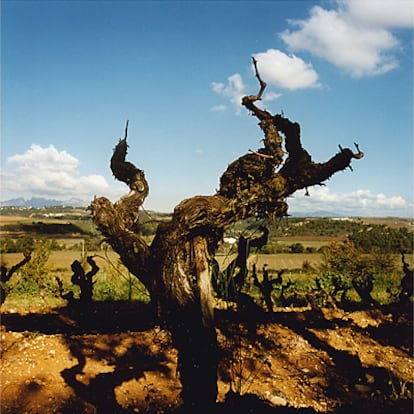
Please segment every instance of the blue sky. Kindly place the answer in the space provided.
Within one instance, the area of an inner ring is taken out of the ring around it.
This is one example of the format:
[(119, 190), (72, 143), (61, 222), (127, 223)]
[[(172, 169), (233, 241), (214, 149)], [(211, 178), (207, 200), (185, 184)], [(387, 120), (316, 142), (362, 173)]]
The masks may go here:
[(251, 64), (251, 57), (256, 56), (262, 77), (268, 84), (262, 105), (274, 114), (284, 110), (284, 115), (301, 124), (303, 145), (316, 161), (323, 162), (336, 153), (339, 145), (351, 148), (356, 141), (367, 156), (353, 162), (353, 171), (338, 172), (324, 187), (311, 188), (307, 198), (302, 190), (289, 199), (290, 212), (335, 211), (342, 214), (376, 216), (413, 216), (413, 4), (411, 0), (250, 1), (3, 1), (1, 5), (1, 199), (38, 196), (65, 200), (75, 196), (89, 202), (95, 195), (108, 197), (114, 201), (128, 190), (124, 185), (115, 181), (109, 169), (109, 160), (114, 146), (123, 134), (125, 122), (129, 118), (129, 160), (145, 171), (151, 192), (144, 205), (147, 210), (170, 211), (183, 199), (198, 194), (213, 194), (218, 186), (219, 178), (229, 163), (253, 148), (259, 148), (262, 135), (256, 121), (240, 105), (241, 95), (258, 93), (258, 86)]

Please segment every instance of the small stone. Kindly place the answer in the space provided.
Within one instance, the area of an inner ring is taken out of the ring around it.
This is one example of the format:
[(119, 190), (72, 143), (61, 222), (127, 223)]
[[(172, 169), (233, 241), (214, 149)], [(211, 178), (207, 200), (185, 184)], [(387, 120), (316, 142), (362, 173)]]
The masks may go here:
[(287, 405), (287, 401), (283, 398), (279, 396), (272, 396), (270, 400), (271, 404), (275, 405), (276, 406), (285, 406)]
[(362, 384), (355, 384), (354, 386), (357, 391), (363, 393), (368, 393), (370, 392), (372, 388), (370, 386)]
[(365, 376), (366, 380), (368, 384), (374, 384), (375, 382), (375, 377), (373, 375), (366, 373)]

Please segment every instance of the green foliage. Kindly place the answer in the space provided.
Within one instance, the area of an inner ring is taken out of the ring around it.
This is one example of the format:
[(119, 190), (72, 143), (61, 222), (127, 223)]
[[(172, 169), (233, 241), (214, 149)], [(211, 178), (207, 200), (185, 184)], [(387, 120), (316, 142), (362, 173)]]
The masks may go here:
[(49, 272), (50, 270), (47, 265), (51, 250), (50, 248), (51, 242), (46, 239), (37, 239), (35, 240), (27, 238), (22, 244), (22, 248), (26, 254), (30, 254), (30, 260), (22, 267), (18, 270), (9, 285), (10, 289), (10, 295), (25, 295), (33, 297), (38, 295), (48, 293), (52, 294), (56, 287)]
[(134, 300), (144, 302), (149, 302), (150, 296), (146, 288), (135, 276), (130, 273), (120, 260), (116, 264), (108, 261), (109, 267), (106, 271), (99, 271), (97, 274), (93, 290), (93, 300), (99, 301), (112, 300)]
[(328, 218), (290, 218), (281, 221), (277, 232), (277, 236), (330, 236), (343, 237), (360, 228), (363, 223), (359, 220), (349, 219), (339, 220)]
[(22, 269), (20, 273), (23, 280), (32, 280), (38, 283), (42, 283), (49, 271), (47, 264), (51, 251), (50, 247), (52, 243), (47, 239), (43, 238), (35, 240), (31, 254), (31, 259)]
[(65, 246), (58, 243), (56, 240), (52, 240), (51, 242), (50, 249), (53, 251), (60, 251), (65, 250)]
[(101, 238), (99, 237), (88, 236), (84, 238), (84, 247), (85, 251), (90, 252), (99, 251), (100, 249)]
[(302, 264), (302, 271), (307, 274), (309, 274), (315, 271), (315, 270), (310, 261), (306, 260), (304, 260)]
[(23, 253), (25, 256), (30, 254), (34, 251), (36, 241), (35, 240), (32, 236), (28, 235), (24, 235), (24, 236), (16, 240), (16, 245), (17, 251)]
[(11, 296), (16, 295), (21, 295), (34, 297), (39, 295), (40, 289), (38, 283), (35, 282), (37, 281), (23, 279), (11, 289), (10, 294)]
[(145, 302), (149, 302), (150, 297), (144, 286), (134, 276), (130, 275), (130, 278), (125, 277), (112, 277), (98, 278), (94, 284), (93, 295), (93, 300), (97, 301), (116, 300), (133, 300)]
[(260, 251), (263, 254), (271, 254), (286, 253), (290, 252), (289, 247), (282, 245), (276, 242), (277, 243), (269, 243), (262, 247)]
[(305, 250), (304, 246), (300, 243), (295, 243), (289, 246), (289, 248), (291, 253), (303, 253)]
[(353, 243), (346, 241), (342, 243), (338, 242), (332, 242), (327, 249), (324, 249), (323, 254), (323, 270), (341, 274), (347, 274), (354, 271), (356, 266), (356, 261), (358, 253)]
[(29, 223), (25, 223), (7, 224), (2, 226), (2, 230), (12, 232), (24, 232), (28, 234), (43, 235), (66, 234), (84, 234), (85, 232), (82, 228), (75, 224), (71, 223), (49, 223), (41, 221)]
[(376, 250), (388, 253), (399, 253), (402, 251), (406, 253), (413, 253), (413, 233), (408, 231), (406, 227), (396, 229), (383, 225), (379, 225), (369, 226), (367, 225), (349, 235), (349, 239), (357, 248), (365, 253), (370, 253)]
[(0, 249), (1, 253), (21, 253), (25, 256), (29, 255), (33, 250), (35, 241), (33, 237), (29, 235), (25, 235), (22, 237), (20, 237), (15, 240), (9, 237), (5, 237), (0, 239)]
[(345, 299), (348, 291), (353, 288), (352, 282), (350, 278), (343, 274), (337, 273), (330, 271), (324, 271), (321, 276), (316, 279), (317, 289), (317, 293), (316, 298), (318, 306), (325, 306), (329, 303), (342, 303)]
[(9, 237), (3, 237), (5, 238), (0, 238), (0, 253), (14, 253), (18, 252), (16, 244), (14, 240)]
[[(365, 254), (353, 244), (349, 239), (342, 243), (336, 242), (332, 243), (323, 253), (323, 262), (321, 275), (317, 280), (318, 288), (326, 295), (325, 299), (329, 298), (338, 303), (340, 303), (344, 301), (348, 292), (353, 288), (358, 294), (362, 302), (367, 302), (371, 303), (380, 302), (384, 303), (389, 301), (392, 296), (393, 282), (389, 282), (393, 279), (392, 275), (396, 272), (393, 258), (390, 253), (385, 253), (377, 249), (373, 251), (369, 255)], [(375, 295), (375, 291), (388, 292), (388, 297)]]

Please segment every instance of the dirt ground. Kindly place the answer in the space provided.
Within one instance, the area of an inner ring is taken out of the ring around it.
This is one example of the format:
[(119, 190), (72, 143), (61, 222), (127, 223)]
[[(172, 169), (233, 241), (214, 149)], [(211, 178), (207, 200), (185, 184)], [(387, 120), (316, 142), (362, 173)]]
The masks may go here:
[[(241, 316), (231, 311), (217, 311), (217, 329), (220, 351), (218, 413), (349, 413), (411, 413), (412, 408), (414, 361), (412, 357), (412, 321), (405, 318), (393, 321), (392, 316), (379, 310), (358, 311), (293, 309), (284, 308), (253, 323), (244, 323)], [(180, 405), (180, 385), (176, 366), (177, 354), (167, 330), (154, 325), (148, 309), (141, 305), (121, 303), (100, 303), (87, 315), (77, 315), (73, 309), (64, 308), (35, 313), (22, 314), (10, 309), (3, 309), (1, 337), (1, 410), (1, 414), (30, 413), (111, 413), (175, 413)]]

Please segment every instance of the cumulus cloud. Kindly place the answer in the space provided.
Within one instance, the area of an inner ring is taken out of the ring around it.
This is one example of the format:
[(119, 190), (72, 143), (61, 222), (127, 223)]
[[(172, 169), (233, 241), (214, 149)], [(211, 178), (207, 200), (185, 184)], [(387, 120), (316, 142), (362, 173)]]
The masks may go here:
[[(289, 28), (279, 34), (289, 50), (289, 54), (272, 48), (254, 55), (258, 62), (260, 74), (267, 83), (282, 89), (292, 90), (321, 87), (318, 75), (312, 64), (293, 54), (299, 52), (307, 52), (329, 62), (354, 77), (374, 76), (390, 72), (399, 66), (397, 54), (403, 49), (399, 40), (391, 30), (414, 27), (414, 8), (411, 0), (334, 0), (328, 4), (335, 5), (332, 9), (316, 6), (310, 9), (309, 18), (301, 20), (288, 20)], [(230, 100), (236, 107), (236, 111), (240, 114), (240, 101), (246, 89), (240, 74), (236, 73), (228, 78), (227, 83), (213, 82), (212, 87), (214, 92)], [(269, 91), (263, 96), (263, 101), (272, 101), (281, 95)], [(224, 105), (218, 105), (211, 108), (212, 111), (223, 111), (228, 108)]]
[(81, 176), (78, 171), (79, 161), (65, 150), (59, 151), (52, 145), (45, 148), (35, 144), (33, 144), (24, 154), (17, 154), (8, 158), (7, 162), (10, 167), (3, 179), (2, 185), (5, 190), (17, 195), (55, 196), (64, 197), (78, 197), (87, 196), (88, 198), (95, 194), (109, 191), (109, 186), (104, 177), (96, 174)]
[(303, 190), (295, 193), (293, 197), (288, 200), (290, 211), (298, 213), (309, 213), (319, 211), (326, 211), (340, 215), (361, 216), (411, 216), (413, 211), (414, 205), (411, 204), (401, 196), (388, 196), (382, 193), (375, 194), (369, 190), (364, 189), (360, 189), (350, 193), (339, 193), (331, 192), (328, 187), (313, 187), (309, 189), (310, 197), (306, 196)]
[(338, 0), (336, 9), (329, 10), (314, 5), (307, 20), (289, 20), (290, 25), (295, 29), (283, 31), (280, 35), (283, 40), (291, 51), (306, 51), (327, 61), (355, 77), (370, 76), (386, 73), (398, 67), (398, 61), (395, 54), (400, 48), (399, 40), (391, 33), (390, 28), (413, 27), (413, 9), (411, 1), (403, 0), (372, 0), (368, 1), (352, 0)]
[(340, 7), (346, 11), (353, 19), (361, 21), (362, 23), (377, 26), (396, 28), (409, 28), (414, 26), (414, 8), (411, 0), (372, 0), (368, 1), (354, 0), (340, 0), (338, 3)]
[(281, 88), (292, 90), (316, 87), (320, 86), (317, 74), (310, 63), (307, 63), (300, 58), (294, 55), (288, 55), (276, 49), (270, 49), (265, 52), (255, 54), (254, 56), (258, 63), (258, 67), (262, 78), (267, 80), (266, 82)]
[[(236, 108), (236, 112), (239, 113), (241, 108), (241, 100), (244, 95), (246, 95), (246, 87), (244, 83), (240, 74), (236, 73), (227, 78), (227, 84), (220, 82), (212, 82), (211, 86), (214, 92), (221, 96), (229, 99)], [(224, 110), (223, 106), (215, 106), (216, 110)]]

